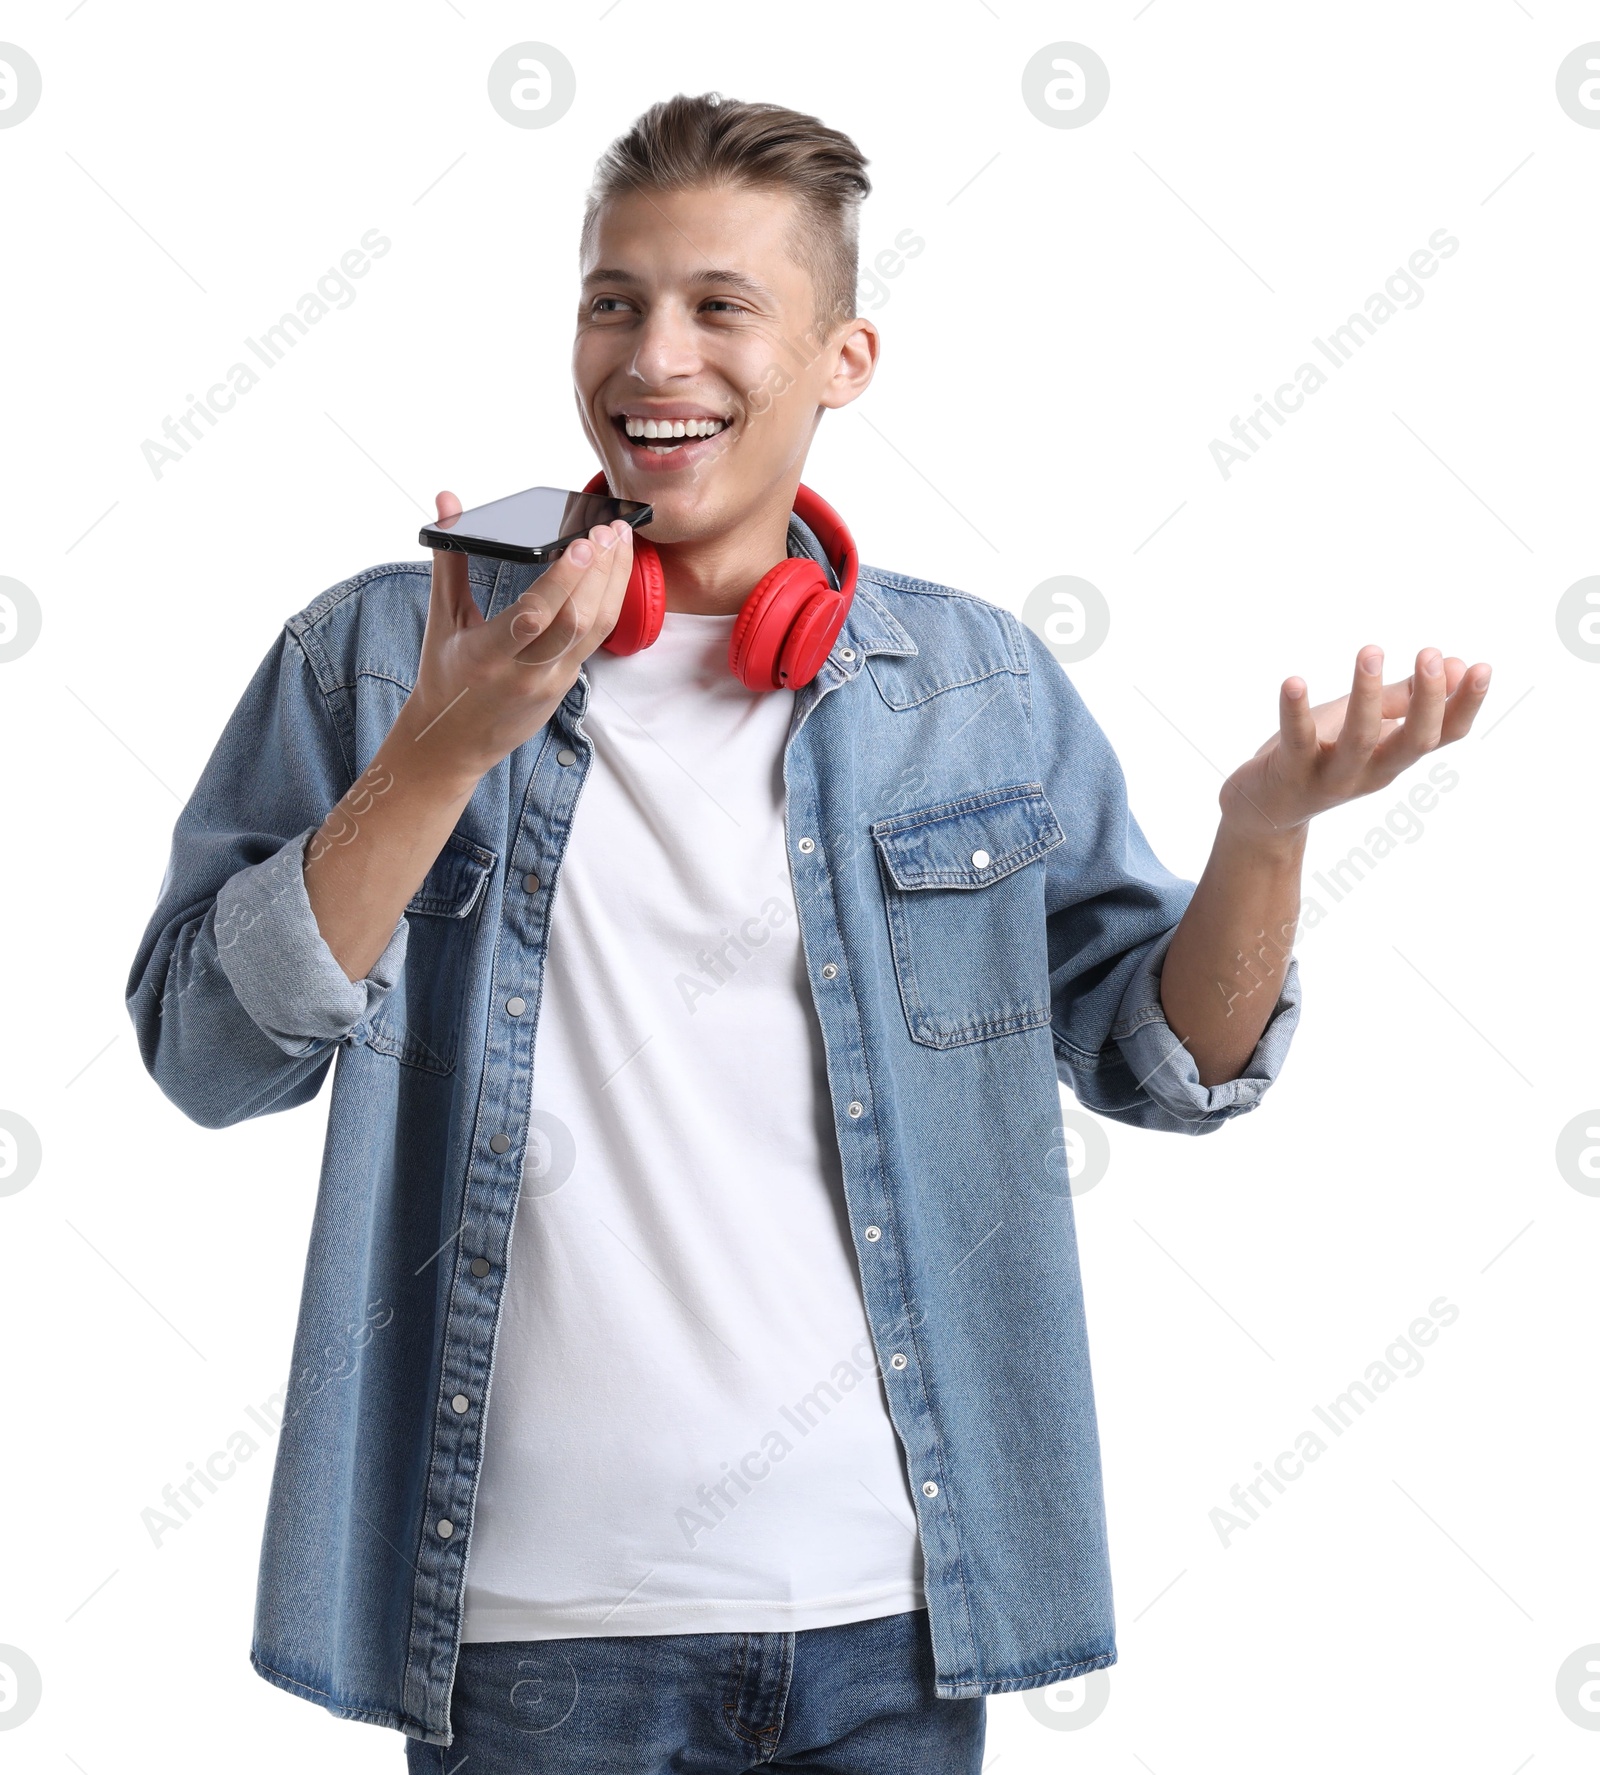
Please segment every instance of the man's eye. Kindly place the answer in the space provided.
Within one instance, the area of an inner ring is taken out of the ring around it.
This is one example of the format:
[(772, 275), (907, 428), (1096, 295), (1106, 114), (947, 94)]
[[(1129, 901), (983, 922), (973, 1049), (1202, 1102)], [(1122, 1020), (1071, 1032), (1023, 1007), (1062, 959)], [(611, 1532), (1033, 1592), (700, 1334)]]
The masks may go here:
[(624, 309), (627, 305), (623, 298), (609, 297), (599, 297), (592, 303), (592, 312), (605, 312), (612, 311), (612, 304), (618, 309)]
[(710, 299), (702, 306), (708, 308), (719, 309), (734, 313), (743, 313), (742, 305), (727, 299)]

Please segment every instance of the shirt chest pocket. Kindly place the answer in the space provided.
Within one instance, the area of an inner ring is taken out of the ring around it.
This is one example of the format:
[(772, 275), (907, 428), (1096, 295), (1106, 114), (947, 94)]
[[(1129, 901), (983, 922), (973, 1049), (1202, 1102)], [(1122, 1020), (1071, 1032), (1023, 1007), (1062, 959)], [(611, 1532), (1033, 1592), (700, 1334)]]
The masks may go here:
[(1065, 838), (1040, 784), (999, 787), (877, 821), (870, 828), (880, 862), (895, 971), (908, 1028), (913, 1040), (934, 1048), (951, 1048), (1045, 1025), (1051, 1016), (1043, 870), (1035, 864)]
[(367, 1045), (407, 1064), (438, 1073), (450, 1074), (457, 1059), (463, 1001), (470, 965), (471, 941), (497, 854), (454, 832), (405, 909), (408, 926), (405, 957), (398, 980), (372, 1019)]

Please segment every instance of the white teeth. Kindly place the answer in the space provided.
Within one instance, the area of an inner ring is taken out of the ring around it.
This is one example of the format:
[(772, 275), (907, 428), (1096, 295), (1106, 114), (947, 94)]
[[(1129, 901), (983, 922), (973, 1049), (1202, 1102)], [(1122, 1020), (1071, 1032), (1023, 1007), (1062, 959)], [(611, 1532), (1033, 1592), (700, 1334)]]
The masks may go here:
[(627, 436), (636, 440), (694, 438), (713, 436), (725, 428), (726, 422), (720, 419), (660, 420), (624, 416), (624, 429)]

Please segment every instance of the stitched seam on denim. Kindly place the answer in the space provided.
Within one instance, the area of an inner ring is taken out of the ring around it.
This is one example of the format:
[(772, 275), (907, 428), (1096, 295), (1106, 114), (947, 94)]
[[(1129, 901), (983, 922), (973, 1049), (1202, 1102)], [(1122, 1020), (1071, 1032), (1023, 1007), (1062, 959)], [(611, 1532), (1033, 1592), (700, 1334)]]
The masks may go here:
[[(915, 875), (907, 873), (904, 879), (896, 872), (893, 862), (886, 858), (895, 885), (903, 892), (913, 893), (930, 888), (977, 892), (1007, 878), (1038, 859), (1064, 840), (1064, 834), (1058, 833), (1053, 837), (1034, 840), (1019, 850), (1004, 853), (981, 871), (974, 867), (964, 871), (957, 869), (926, 869)], [(886, 850), (883, 838), (879, 837), (875, 841)]]
[(779, 1726), (750, 1728), (744, 1724), (739, 1711), (743, 1696), (744, 1679), (748, 1666), (749, 1633), (739, 1635), (740, 1663), (734, 1702), (723, 1704), (726, 1722), (735, 1735), (743, 1742), (758, 1748), (770, 1748), (775, 1742)]
[[(950, 1504), (947, 1485), (944, 1489), (950, 1538), (954, 1544), (955, 1554), (952, 1561), (965, 1615), (965, 1639), (968, 1646), (976, 1646), (971, 1602), (967, 1591), (962, 1537), (955, 1510)], [(873, 1108), (874, 1137), (877, 1146), (880, 1177), (886, 1180), (891, 1174), (889, 1156), (885, 1147), (881, 1115), (877, 1112), (878, 1096), (873, 1071), (870, 1044), (861, 1039), (862, 1064), (868, 1078)], [(885, 1215), (890, 1222), (896, 1266), (900, 1279), (901, 1298), (915, 1305), (902, 1242), (898, 1235), (898, 1223), (892, 1212)], [(927, 1431), (941, 1476), (946, 1470), (936, 1417), (930, 1408), (926, 1414)], [(926, 1384), (923, 1378), (923, 1348), (908, 1314), (907, 1333), (917, 1352), (919, 1382), (926, 1402)], [(923, 1542), (921, 1519), (913, 1505), (915, 1529), (919, 1545)], [(886, 1188), (881, 1192), (893, 1211), (893, 1194)], [(858, 1039), (864, 1037), (858, 1013), (855, 1019)]]
[(1019, 1692), (1111, 1666), (1117, 1662), (1118, 1653), (1114, 1650), (1090, 1658), (1051, 1666), (1041, 1671), (1017, 1678), (960, 1678), (939, 1686), (946, 1690), (958, 1685), (965, 1690), (971, 1690), (973, 1695)]
[[(891, 816), (871, 824), (868, 829), (875, 837), (913, 830), (993, 806), (1000, 806), (1012, 801), (1046, 800), (1041, 782), (1026, 782), (972, 793), (931, 807)], [(1054, 814), (1051, 808), (1051, 818), (1054, 825)]]
[[(294, 642), (298, 657), (310, 677), (317, 696), (313, 701), (319, 701), (335, 741), (345, 776), (349, 779), (348, 787), (354, 783), (356, 773), (353, 756), (346, 744), (346, 736), (333, 704), (333, 696), (342, 687), (324, 683), (323, 672), (318, 669), (319, 657), (328, 677), (332, 677), (331, 668), (318, 647), (312, 646), (309, 638), (285, 626), (286, 631)], [(354, 723), (351, 719), (352, 739)]]
[[(467, 1564), (465, 1554), (457, 1565), (455, 1585), (444, 1608), (450, 1618), (433, 1623), (421, 1656), (419, 1680), (426, 1686), (443, 1647), (450, 1646), (452, 1661), (459, 1656), (461, 1607)], [(462, 1196), (462, 1228), (473, 1200), (473, 1177), (484, 1126), (485, 1105), (491, 1089), (486, 1036), (485, 1064), (481, 1065), (466, 1146), (466, 1165)], [(458, 1250), (442, 1306), (445, 1335), (459, 1313), (464, 1337), (470, 1337), (474, 1314), (480, 1310), (464, 1291), (468, 1286)], [(505, 1292), (504, 1258), (498, 1295), (486, 1314), (488, 1322), (484, 1396), (479, 1413), (480, 1426), (487, 1419), (492, 1391), (494, 1359)], [(530, 769), (515, 830), (519, 835), (528, 829), (541, 763), (557, 741), (557, 723), (553, 713), (544, 728), (545, 738)], [(471, 1476), (463, 1540), (469, 1545), (481, 1477), (484, 1441), (481, 1429), (469, 1455), (457, 1454), (455, 1466), (458, 1471), (464, 1458)], [(446, 1469), (442, 1437), (452, 1427), (442, 1411), (435, 1416), (428, 1444), (425, 1493)], [(423, 1582), (419, 1574), (411, 1593), (403, 1681), (411, 1680), (413, 1647), (418, 1636), (419, 1591)], [(500, 945), (505, 933), (504, 907), (490, 958), (490, 1004), (498, 1000)], [(547, 949), (549, 924), (561, 859), (545, 888), (547, 898), (544, 926)], [(507, 1246), (513, 1233), (521, 1168), (505, 1218)], [(541, 967), (539, 991), (534, 1007), (535, 1028), (542, 1000), (545, 970)], [(507, 851), (507, 881), (515, 858), (516, 839)], [(442, 1576), (433, 1580), (436, 1592), (445, 1589)], [(440, 1369), (442, 1378), (444, 1350), (441, 1342)], [(487, 1214), (483, 1231), (491, 1230)], [(560, 847), (565, 858), (566, 838)]]
[(362, 665), (357, 668), (355, 678), (348, 684), (338, 684), (335, 689), (352, 690), (358, 688), (359, 682), (363, 677), (392, 684), (410, 696), (415, 686), (389, 673), (370, 666)]
[[(880, 1099), (873, 1063), (871, 1045), (866, 1039), (854, 993), (845, 994), (845, 1007), (852, 1021), (856, 1043), (861, 1055), (861, 1064), (868, 1081), (869, 1102), (872, 1106), (872, 1130), (877, 1153), (877, 1168), (880, 1194), (884, 1203), (883, 1215), (893, 1247), (895, 1265), (899, 1279), (901, 1298), (915, 1308), (915, 1298), (911, 1291), (903, 1244), (899, 1236), (893, 1191), (887, 1186), (893, 1174), (892, 1162), (885, 1143), (882, 1116), (878, 1109)], [(961, 1536), (954, 1512), (949, 1510), (950, 1537), (955, 1547), (954, 1565), (965, 1617), (964, 1641), (970, 1647), (976, 1644), (970, 1599), (967, 1594)], [(830, 852), (825, 850), (822, 867), (832, 905), (836, 882)], [(941, 1472), (943, 1465), (936, 1419), (930, 1410), (926, 1415), (928, 1437), (939, 1454)], [(919, 1547), (922, 1543), (921, 1521), (914, 1510), (914, 1524)], [(905, 1442), (891, 1416), (891, 1423), (904, 1454)], [(876, 1349), (876, 1332), (869, 1313), (869, 1329)], [(908, 1332), (914, 1338), (916, 1327), (910, 1324), (908, 1315)], [(857, 1266), (861, 1262), (857, 1247)], [(919, 1376), (921, 1355), (919, 1344)], [(804, 931), (804, 921), (802, 917), (802, 938)], [(902, 994), (903, 1015), (905, 1010)]]
[(399, 1720), (424, 1728), (425, 1723), (400, 1710), (375, 1703), (350, 1701), (280, 1671), (259, 1655), (252, 1653), (250, 1661), (254, 1669), (306, 1698), (329, 1703), (345, 1711), (348, 1716), (368, 1722), (392, 1726)]
[(1045, 1027), (1050, 1021), (1051, 1007), (1047, 1004), (1041, 1007), (1030, 1007), (1007, 1013), (1004, 1018), (965, 1022), (948, 1031), (940, 1031), (934, 1034), (919, 1034), (915, 1028), (911, 1029), (912, 1038), (921, 1045), (937, 1049), (946, 1049), (961, 1046)]
[(414, 562), (390, 562), (376, 565), (335, 584), (287, 620), (298, 634), (321, 624), (341, 604), (380, 578), (408, 576), (431, 578), (431, 568), (426, 564)]
[(457, 1063), (455, 1057), (448, 1061), (434, 1052), (422, 1038), (409, 1030), (398, 1032), (374, 1022), (363, 1044), (373, 1051), (394, 1059), (401, 1063), (437, 1076), (452, 1076)]
[(1149, 1023), (1164, 1021), (1164, 1013), (1159, 1005), (1152, 1004), (1119, 1023), (1112, 1025), (1111, 1035), (1114, 1039), (1128, 1037)]
[(869, 576), (876, 582), (889, 588), (905, 592), (932, 595), (974, 604), (992, 612), (998, 612), (1002, 608), (986, 597), (889, 570), (863, 564), (858, 571), (858, 577)]
[[(348, 598), (363, 591), (376, 580), (387, 578), (417, 578), (431, 583), (431, 562), (393, 561), (372, 566), (328, 588), (309, 604), (287, 619), (287, 624), (298, 635), (321, 624)], [(485, 568), (474, 573), (469, 563), (469, 581), (492, 591), (493, 578)]]
[(1016, 675), (1016, 668), (1002, 663), (977, 672), (971, 677), (943, 682), (923, 688), (919, 695), (900, 702), (890, 697), (889, 688), (880, 676), (873, 662), (880, 657), (897, 658), (903, 656), (880, 656), (875, 654), (867, 660), (868, 671), (884, 704), (897, 713), (903, 713), (920, 707), (935, 697), (960, 688), (966, 688), (986, 682), (991, 678), (1005, 674)]

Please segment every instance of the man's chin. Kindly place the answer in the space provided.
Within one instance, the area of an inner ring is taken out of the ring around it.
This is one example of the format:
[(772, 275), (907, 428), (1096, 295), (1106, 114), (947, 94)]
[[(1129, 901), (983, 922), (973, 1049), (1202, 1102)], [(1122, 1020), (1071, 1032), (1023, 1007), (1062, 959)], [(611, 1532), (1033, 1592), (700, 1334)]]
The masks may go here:
[(684, 476), (677, 486), (641, 484), (641, 477), (624, 477), (625, 497), (650, 502), (654, 513), (651, 522), (638, 533), (650, 542), (670, 545), (705, 540), (722, 532), (738, 519), (726, 499), (713, 497), (707, 487), (696, 482), (694, 477)]

